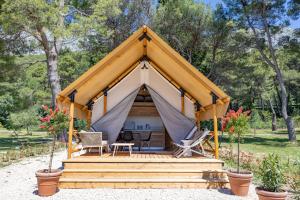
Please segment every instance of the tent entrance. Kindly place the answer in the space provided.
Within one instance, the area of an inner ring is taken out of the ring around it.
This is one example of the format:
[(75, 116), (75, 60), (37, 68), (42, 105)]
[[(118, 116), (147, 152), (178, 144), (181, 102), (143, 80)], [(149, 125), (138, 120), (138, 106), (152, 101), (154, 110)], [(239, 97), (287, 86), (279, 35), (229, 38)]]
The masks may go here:
[(133, 142), (135, 143), (135, 147), (137, 147), (144, 151), (155, 151), (166, 150), (171, 145), (171, 140), (160, 116), (158, 111), (148, 90), (146, 85), (142, 85), (138, 93), (130, 110), (118, 139), (122, 141), (122, 134), (126, 133), (126, 134), (130, 133), (133, 137)]
[(171, 141), (178, 143), (196, 126), (193, 121), (194, 113), (194, 107), (193, 102), (184, 95), (185, 114), (181, 113), (181, 92), (171, 84), (147, 62), (143, 62), (126, 76), (117, 84), (108, 90), (106, 103), (107, 112), (104, 112), (104, 99), (103, 95), (97, 99), (93, 106), (92, 115), (92, 124), (91, 128), (95, 131), (100, 131), (107, 135), (109, 144), (116, 142), (121, 131), (130, 131), (139, 136), (135, 136), (138, 145), (149, 136), (152, 131), (150, 147), (164, 149), (170, 146)]

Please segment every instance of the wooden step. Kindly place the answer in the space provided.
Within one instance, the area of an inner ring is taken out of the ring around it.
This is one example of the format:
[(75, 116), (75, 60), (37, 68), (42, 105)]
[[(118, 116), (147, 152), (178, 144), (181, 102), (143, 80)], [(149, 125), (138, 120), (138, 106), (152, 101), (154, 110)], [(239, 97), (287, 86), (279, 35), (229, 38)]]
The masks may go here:
[(124, 163), (125, 162), (119, 163), (95, 162), (91, 163), (91, 162), (87, 163), (81, 162), (83, 163), (64, 163), (64, 168), (67, 169), (130, 169), (182, 169), (186, 169), (213, 170), (221, 170), (223, 165), (222, 163), (213, 162), (207, 163), (162, 163), (144, 162), (140, 162), (136, 163), (132, 162)]
[(215, 178), (226, 178), (226, 173), (222, 170), (208, 170), (186, 169), (64, 169), (62, 176), (64, 178), (122, 178), (142, 178), (146, 177), (157, 178), (200, 178), (204, 179)]
[(60, 178), (59, 187), (62, 188), (221, 188), (228, 187), (228, 179), (212, 179), (208, 180), (197, 178), (189, 179), (191, 178), (140, 178), (136, 179), (132, 178), (133, 179), (102, 178), (94, 178), (90, 179), (84, 178)]

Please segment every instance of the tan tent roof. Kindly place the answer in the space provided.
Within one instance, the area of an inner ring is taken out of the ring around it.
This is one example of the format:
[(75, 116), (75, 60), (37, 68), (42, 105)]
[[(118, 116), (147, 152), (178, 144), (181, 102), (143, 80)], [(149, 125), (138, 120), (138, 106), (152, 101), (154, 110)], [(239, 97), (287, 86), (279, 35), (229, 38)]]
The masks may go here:
[(57, 100), (59, 105), (68, 104), (69, 100), (68, 95), (75, 90), (77, 91), (75, 100), (77, 111), (86, 112), (86, 104), (91, 100), (99, 97), (104, 89), (108, 87), (110, 88), (138, 65), (144, 58), (162, 74), (166, 78), (177, 87), (185, 90), (190, 98), (194, 101), (198, 101), (202, 107), (201, 119), (207, 119), (212, 118), (211, 112), (212, 94), (215, 94), (218, 98), (218, 104), (217, 108), (218, 116), (221, 117), (226, 112), (230, 98), (218, 87), (201, 73), (173, 49), (148, 27), (144, 26), (135, 32), (125, 41), (71, 84), (58, 94)]

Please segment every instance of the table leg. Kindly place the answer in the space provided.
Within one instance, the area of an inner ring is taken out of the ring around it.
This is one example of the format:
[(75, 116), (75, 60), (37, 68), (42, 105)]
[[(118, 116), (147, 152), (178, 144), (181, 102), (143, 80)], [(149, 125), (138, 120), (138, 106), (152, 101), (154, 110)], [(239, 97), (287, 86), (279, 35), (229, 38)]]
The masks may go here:
[(127, 146), (129, 147), (129, 154), (131, 157), (132, 152), (132, 148), (131, 145)]
[(113, 158), (115, 156), (116, 148), (116, 144), (114, 147), (113, 154)]

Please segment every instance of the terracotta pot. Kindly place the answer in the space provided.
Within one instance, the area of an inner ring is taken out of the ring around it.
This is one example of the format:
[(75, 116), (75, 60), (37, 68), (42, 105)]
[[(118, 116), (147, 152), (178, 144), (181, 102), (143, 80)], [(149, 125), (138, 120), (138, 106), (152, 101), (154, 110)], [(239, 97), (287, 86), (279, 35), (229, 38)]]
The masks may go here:
[(38, 195), (41, 196), (50, 196), (56, 193), (58, 189), (58, 182), (60, 177), (62, 173), (62, 170), (56, 169), (49, 173), (48, 174), (47, 170), (40, 170), (36, 172), (37, 181), (38, 185)]
[(287, 192), (272, 192), (266, 191), (261, 188), (257, 187), (256, 190), (256, 192), (259, 198), (259, 200), (285, 200), (287, 197)]
[(230, 171), (228, 171), (227, 174), (230, 184), (231, 190), (234, 195), (243, 196), (247, 196), (248, 194), (250, 184), (252, 180), (253, 174), (250, 172), (242, 172), (238, 173)]

